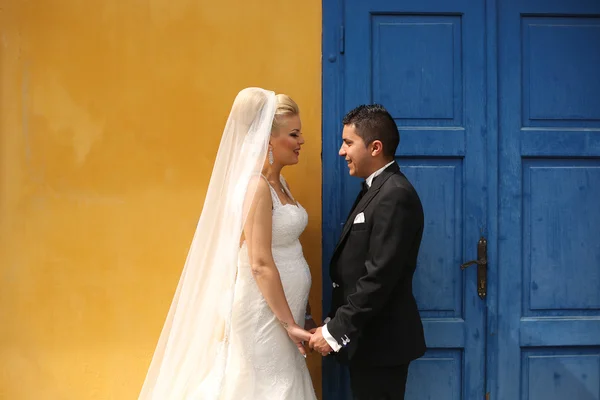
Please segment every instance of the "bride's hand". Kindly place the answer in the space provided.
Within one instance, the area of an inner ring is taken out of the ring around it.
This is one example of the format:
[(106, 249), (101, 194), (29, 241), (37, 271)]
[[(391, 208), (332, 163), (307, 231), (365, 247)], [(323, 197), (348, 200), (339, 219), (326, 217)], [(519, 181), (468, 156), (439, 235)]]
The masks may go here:
[(311, 333), (303, 329), (296, 324), (292, 325), (289, 325), (285, 328), (291, 340), (295, 343), (298, 348), (299, 352), (306, 358), (306, 351), (303, 343), (306, 342), (308, 343), (312, 335)]

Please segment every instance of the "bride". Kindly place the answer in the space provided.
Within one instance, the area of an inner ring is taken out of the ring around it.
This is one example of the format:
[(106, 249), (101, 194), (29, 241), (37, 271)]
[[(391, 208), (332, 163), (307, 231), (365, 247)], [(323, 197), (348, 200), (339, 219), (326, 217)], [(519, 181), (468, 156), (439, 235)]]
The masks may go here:
[(178, 286), (139, 398), (158, 400), (270, 400), (312, 400), (316, 398), (305, 360), (304, 342), (310, 339), (311, 335), (304, 328), (311, 278), (298, 238), (308, 223), (307, 213), (293, 197), (287, 184), (280, 172), (284, 166), (296, 164), (303, 142), (298, 106), (291, 98), (258, 88), (248, 88), (241, 91), (236, 97), (223, 134), (208, 189), (204, 206)]

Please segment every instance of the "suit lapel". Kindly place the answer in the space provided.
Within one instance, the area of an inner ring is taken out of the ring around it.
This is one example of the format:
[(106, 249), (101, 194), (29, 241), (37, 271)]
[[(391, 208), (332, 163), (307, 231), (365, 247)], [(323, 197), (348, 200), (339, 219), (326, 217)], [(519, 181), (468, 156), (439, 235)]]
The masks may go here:
[(375, 180), (373, 184), (351, 212), (345, 223), (339, 240), (334, 250), (332, 260), (336, 256), (345, 238), (348, 234), (353, 224), (354, 220), (359, 213), (362, 212), (378, 193), (383, 185), (391, 176), (399, 171), (399, 167), (397, 163), (393, 163), (380, 174)]

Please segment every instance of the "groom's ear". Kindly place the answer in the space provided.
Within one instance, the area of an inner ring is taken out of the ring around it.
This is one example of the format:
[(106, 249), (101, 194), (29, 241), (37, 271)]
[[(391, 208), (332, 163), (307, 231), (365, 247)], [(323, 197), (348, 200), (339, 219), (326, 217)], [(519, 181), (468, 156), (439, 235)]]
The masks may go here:
[(378, 154), (383, 154), (383, 143), (379, 140), (375, 140), (370, 144), (371, 150), (371, 155), (374, 157), (380, 155)]

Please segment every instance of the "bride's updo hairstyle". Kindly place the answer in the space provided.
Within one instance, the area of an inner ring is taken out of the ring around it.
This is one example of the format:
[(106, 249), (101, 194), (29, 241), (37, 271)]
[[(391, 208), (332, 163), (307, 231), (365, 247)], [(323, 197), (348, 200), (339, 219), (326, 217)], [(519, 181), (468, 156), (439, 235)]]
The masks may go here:
[(276, 110), (272, 125), (272, 132), (281, 126), (283, 118), (290, 116), (299, 115), (299, 107), (293, 99), (287, 95), (283, 94), (276, 94)]

